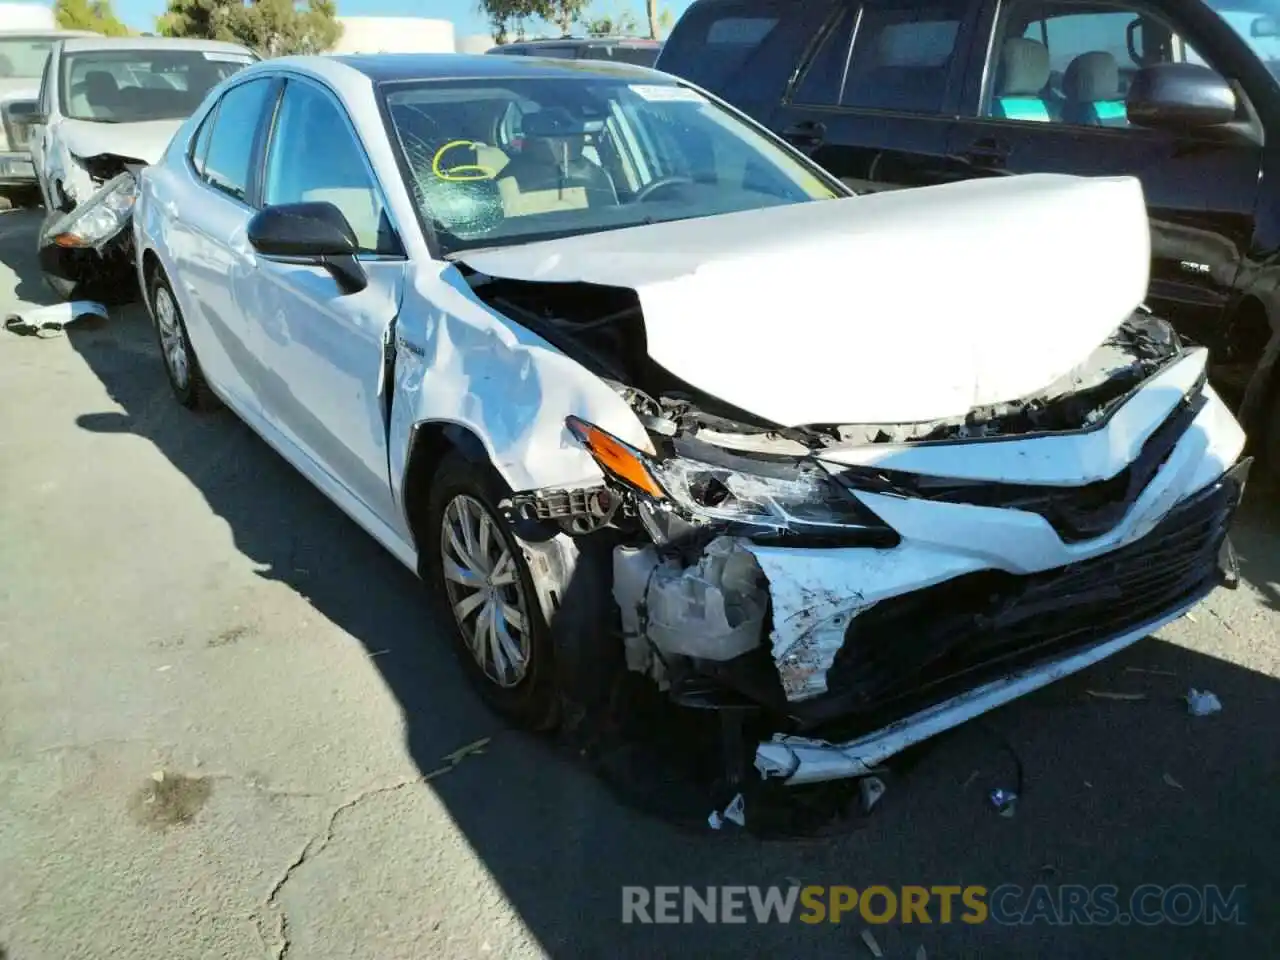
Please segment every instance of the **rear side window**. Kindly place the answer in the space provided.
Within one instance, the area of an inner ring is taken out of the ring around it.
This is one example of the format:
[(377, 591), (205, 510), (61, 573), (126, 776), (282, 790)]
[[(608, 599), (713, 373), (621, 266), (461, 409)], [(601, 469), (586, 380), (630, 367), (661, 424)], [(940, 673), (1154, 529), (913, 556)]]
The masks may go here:
[(753, 0), (737, 2), (708, 3), (691, 7), (679, 21), (662, 50), (659, 68), (683, 77), (712, 91), (723, 92), (732, 79), (779, 25), (782, 13), (774, 4)]
[(824, 38), (798, 84), (793, 98), (797, 103), (840, 104), (849, 107), (919, 113), (941, 112), (963, 22), (968, 14), (968, 0), (935, 0), (921, 5), (893, 5), (871, 4), (842, 16)]
[[(221, 98), (208, 138), (201, 175), (211, 186), (239, 200), (247, 202), (256, 135), (267, 100), (273, 89), (271, 78), (261, 78), (234, 87)], [(197, 141), (205, 138), (203, 129)]]

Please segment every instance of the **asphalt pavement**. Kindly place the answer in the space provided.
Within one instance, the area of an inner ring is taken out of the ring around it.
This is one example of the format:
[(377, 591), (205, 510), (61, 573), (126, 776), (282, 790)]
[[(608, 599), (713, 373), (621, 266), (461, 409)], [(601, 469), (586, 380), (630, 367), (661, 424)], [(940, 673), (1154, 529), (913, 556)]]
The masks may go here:
[[(887, 778), (887, 793), (870, 815), (834, 838), (763, 843), (735, 830), (681, 830), (623, 807), (583, 766), (542, 740), (504, 729), (472, 695), (416, 580), (227, 411), (196, 416), (172, 402), (145, 312), (130, 306), (47, 339), (0, 334), (0, 957), (13, 960), (232, 958), (585, 957), (873, 957), (866, 930), (885, 957), (1248, 957), (1269, 955), (1278, 940), (1280, 730), (1280, 492), (1254, 480), (1234, 534), (1244, 579), (1237, 591), (1218, 591), (1185, 618), (1115, 658), (952, 733)], [(622, 924), (624, 885), (889, 886), (1116, 886), (1122, 898), (1141, 885), (1244, 888), (1237, 922), (1071, 924), (928, 922), (869, 924), (855, 909), (836, 924)], [(34, 270), (35, 212), (0, 213), (0, 314), (50, 299)], [(1191, 686), (1215, 692), (1224, 708), (1212, 717), (1190, 717), (1181, 698)], [(987, 798), (992, 788), (1014, 788), (1020, 765), (1023, 789), (1012, 817), (998, 816)]]

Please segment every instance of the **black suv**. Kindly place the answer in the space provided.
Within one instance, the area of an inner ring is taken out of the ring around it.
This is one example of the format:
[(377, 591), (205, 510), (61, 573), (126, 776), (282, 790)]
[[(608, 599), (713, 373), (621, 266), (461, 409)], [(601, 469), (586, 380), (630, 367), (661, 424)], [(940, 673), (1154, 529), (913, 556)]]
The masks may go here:
[[(858, 192), (943, 183), (970, 177), (1033, 172), (1138, 176), (1144, 187), (1151, 220), (1153, 259), (1149, 303), (1188, 338), (1211, 347), (1211, 381), (1238, 411), (1273, 470), (1280, 465), (1280, 152), (1263, 144), (1280, 135), (1280, 0), (869, 0), (697, 0), (674, 26), (656, 68), (686, 78), (725, 99), (796, 145)], [(1083, 284), (1089, 280), (1089, 249), (1080, 249), (1074, 268)], [(991, 263), (991, 281), (1000, 282), (1001, 264)]]
[(653, 67), (662, 45), (658, 40), (623, 37), (595, 37), (583, 38), (565, 37), (551, 40), (518, 41), (490, 48), (486, 54), (546, 57), (565, 59), (582, 59), (607, 60), (649, 67)]

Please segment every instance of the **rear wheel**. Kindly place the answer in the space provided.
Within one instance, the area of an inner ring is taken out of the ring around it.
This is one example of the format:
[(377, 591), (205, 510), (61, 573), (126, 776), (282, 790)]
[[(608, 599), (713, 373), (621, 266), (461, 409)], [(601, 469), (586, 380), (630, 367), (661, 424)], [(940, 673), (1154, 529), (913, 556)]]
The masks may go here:
[(183, 318), (169, 283), (158, 271), (151, 281), (149, 294), (157, 339), (167, 376), (176, 399), (188, 409), (208, 409), (217, 406), (216, 399), (206, 382), (191, 344)]
[(484, 700), (499, 714), (518, 726), (533, 730), (548, 730), (556, 725), (558, 714), (551, 641), (523, 553), (495, 505), (501, 496), (492, 472), (455, 454), (447, 457), (438, 470), (430, 492), (425, 546), (429, 580), (449, 610), (455, 640), (464, 668)]

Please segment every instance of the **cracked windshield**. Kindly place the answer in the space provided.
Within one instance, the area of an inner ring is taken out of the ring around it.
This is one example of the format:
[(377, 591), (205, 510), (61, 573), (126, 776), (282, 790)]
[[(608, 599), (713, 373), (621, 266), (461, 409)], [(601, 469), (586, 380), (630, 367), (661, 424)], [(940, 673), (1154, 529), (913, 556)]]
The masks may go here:
[(449, 81), (392, 86), (386, 97), (392, 124), (405, 159), (415, 199), (446, 252), (516, 243), (835, 197), (834, 189), (805, 164), (692, 89), (659, 80), (610, 79), (586, 73), (581, 79), (500, 79), (481, 84)]

